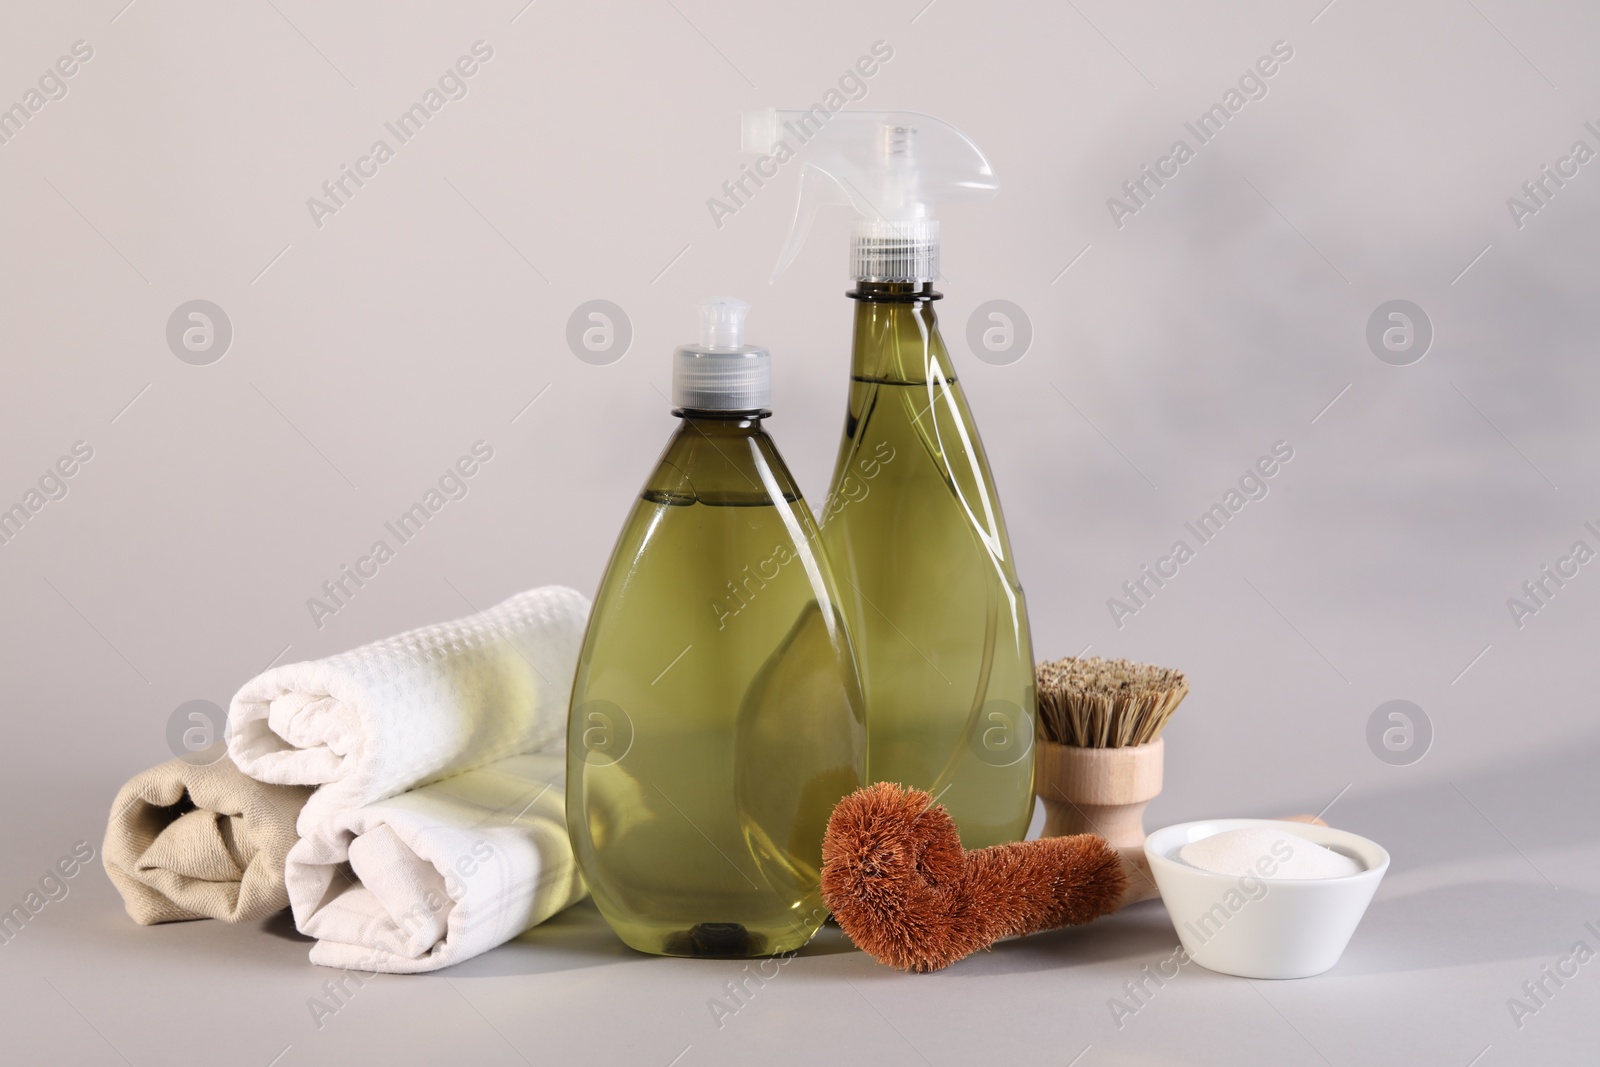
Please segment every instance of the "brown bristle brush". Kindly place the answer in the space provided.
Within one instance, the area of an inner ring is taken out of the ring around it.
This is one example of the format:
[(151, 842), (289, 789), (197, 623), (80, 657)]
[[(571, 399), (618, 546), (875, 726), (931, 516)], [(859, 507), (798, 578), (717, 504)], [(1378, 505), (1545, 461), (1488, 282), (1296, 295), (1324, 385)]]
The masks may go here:
[(881, 962), (907, 971), (924, 972), (941, 969), (1003, 938), (1084, 923), (1118, 909), (1129, 887), (1122, 858), (1102, 838), (1087, 834), (997, 845), (964, 852), (953, 820), (928, 792), (880, 782), (844, 797), (834, 809), (823, 842), (822, 896), (838, 924), (856, 945)]
[(1039, 665), (1036, 674), (1041, 730), (1045, 739), (1053, 743), (1091, 749), (1134, 747), (1156, 742), (1174, 711), (1190, 690), (1182, 671), (1119, 659), (1067, 657)]
[(1181, 671), (1122, 660), (1069, 657), (1040, 665), (1036, 673), (1039, 734), (1036, 759), (1036, 791), (1047, 812), (1043, 836), (1062, 836), (1087, 832), (1098, 833), (1118, 848), (1142, 848), (1145, 835), (1142, 822), (1145, 805), (1161, 791), (1164, 759), (1161, 733), (1190, 688)]

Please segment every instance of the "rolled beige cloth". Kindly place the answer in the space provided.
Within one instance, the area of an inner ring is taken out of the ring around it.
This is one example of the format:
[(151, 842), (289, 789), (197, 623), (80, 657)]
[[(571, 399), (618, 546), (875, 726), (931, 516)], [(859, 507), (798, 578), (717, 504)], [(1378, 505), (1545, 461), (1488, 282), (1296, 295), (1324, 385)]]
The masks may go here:
[(266, 918), (289, 904), (284, 878), (285, 857), (297, 838), (295, 822), (312, 789), (264, 783), (246, 777), (223, 751), (208, 750), (185, 759), (173, 759), (137, 775), (121, 788), (112, 808), (102, 852), (104, 868), (123, 899), (128, 914), (141, 925), (209, 918), (240, 922)]

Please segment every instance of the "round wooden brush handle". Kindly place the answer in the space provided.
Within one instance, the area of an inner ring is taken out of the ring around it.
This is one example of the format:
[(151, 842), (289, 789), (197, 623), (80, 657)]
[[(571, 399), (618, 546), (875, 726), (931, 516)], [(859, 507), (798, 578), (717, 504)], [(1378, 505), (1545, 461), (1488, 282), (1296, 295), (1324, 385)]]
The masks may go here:
[(1164, 760), (1164, 741), (1160, 737), (1149, 744), (1117, 748), (1083, 748), (1039, 740), (1036, 747), (1036, 792), (1045, 807), (1044, 837), (1070, 836), (1081, 833), (1099, 834), (1114, 848), (1139, 848), (1144, 842), (1143, 814), (1147, 803), (1161, 792)]

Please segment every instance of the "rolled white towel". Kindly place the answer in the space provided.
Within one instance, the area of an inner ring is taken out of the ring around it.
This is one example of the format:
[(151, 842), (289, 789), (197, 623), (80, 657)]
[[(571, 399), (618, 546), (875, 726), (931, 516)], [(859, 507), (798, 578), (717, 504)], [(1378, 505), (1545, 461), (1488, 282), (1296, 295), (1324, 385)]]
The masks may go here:
[(505, 757), (559, 745), (564, 736), (568, 702), (589, 608), (588, 598), (569, 588), (549, 585), (521, 593), (480, 614), (421, 628), (320, 660), (278, 665), (247, 682), (233, 698), (229, 714), (229, 753), (242, 772), (263, 782), (320, 786), (302, 813), (301, 829), (334, 812), (364, 805)]
[(311, 963), (363, 973), (421, 973), (452, 965), (494, 948), (582, 898), (586, 893), (575, 864), (564, 817), (564, 752), (516, 756), (382, 801), (329, 814), (290, 850), (284, 872), (297, 929), (319, 939), (310, 952)]

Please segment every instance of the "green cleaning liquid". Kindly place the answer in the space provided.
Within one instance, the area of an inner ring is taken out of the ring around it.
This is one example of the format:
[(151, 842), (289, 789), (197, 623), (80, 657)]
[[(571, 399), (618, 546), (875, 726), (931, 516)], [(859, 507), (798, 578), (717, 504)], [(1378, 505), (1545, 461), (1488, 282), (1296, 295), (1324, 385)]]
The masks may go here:
[(1034, 668), (1026, 610), (1004, 521), (984, 451), (936, 322), (931, 283), (861, 282), (857, 287), (849, 407), (835, 472), (821, 522), (823, 539), (839, 584), (866, 695), (869, 738), (868, 779), (897, 782), (933, 793), (952, 815), (967, 849), (1022, 839), (1033, 808)]
[(598, 592), (575, 677), (568, 731), (568, 815), (576, 859), (601, 913), (626, 944), (646, 953), (686, 956), (754, 956), (789, 952), (805, 944), (828, 916), (819, 893), (822, 835), (834, 804), (864, 781), (866, 741), (860, 682), (816, 523), (761, 421), (767, 406), (767, 355), (739, 341), (745, 305), (723, 299), (705, 304), (701, 345), (678, 349), (675, 371), (676, 412), (682, 420), (627, 519)]
[(972, 418), (937, 327), (932, 283), (941, 277), (939, 204), (993, 197), (1000, 187), (986, 156), (964, 132), (930, 115), (892, 111), (837, 111), (819, 126), (812, 111), (770, 110), (743, 114), (740, 140), (746, 153), (802, 160), (794, 222), (776, 263), (774, 279), (794, 261), (820, 208), (843, 205), (853, 210), (849, 275), (857, 284), (849, 411), (830, 493), (822, 517), (823, 538), (840, 588), (867, 698), (869, 778), (928, 790), (948, 809), (968, 849), (1020, 839), (1026, 832), (1033, 806), (1034, 667), (1025, 605), (993, 480)]

